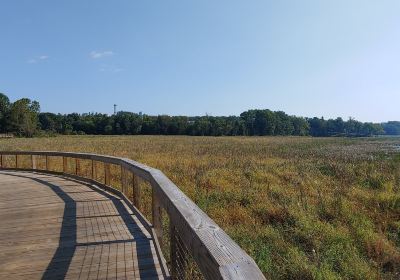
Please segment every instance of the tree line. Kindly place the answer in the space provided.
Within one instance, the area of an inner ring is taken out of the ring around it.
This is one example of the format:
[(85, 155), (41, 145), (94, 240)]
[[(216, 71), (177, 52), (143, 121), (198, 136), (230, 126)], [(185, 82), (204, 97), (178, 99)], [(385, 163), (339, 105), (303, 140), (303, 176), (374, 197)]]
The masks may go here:
[(40, 134), (79, 134), (102, 135), (182, 135), (205, 136), (263, 136), (267, 135), (327, 137), (332, 136), (369, 136), (387, 134), (400, 134), (400, 122), (389, 122), (384, 124), (368, 123), (359, 122), (351, 118), (345, 122), (342, 118), (324, 120), (324, 118), (306, 118), (289, 115), (282, 111), (260, 110), (248, 110), (237, 116), (199, 116), (195, 117), (162, 115), (154, 116), (121, 111), (113, 115), (95, 113), (77, 114), (79, 113), (66, 114), (40, 113), (40, 107), (39, 102), (24, 98), (11, 103), (6, 95), (0, 93), (0, 133), (10, 132), (19, 136), (31, 137)]
[(0, 133), (12, 133), (20, 136), (31, 137), (35, 135), (40, 127), (39, 118), (40, 106), (37, 101), (32, 101), (27, 98), (23, 98), (11, 103), (8, 97), (4, 94), (0, 93)]

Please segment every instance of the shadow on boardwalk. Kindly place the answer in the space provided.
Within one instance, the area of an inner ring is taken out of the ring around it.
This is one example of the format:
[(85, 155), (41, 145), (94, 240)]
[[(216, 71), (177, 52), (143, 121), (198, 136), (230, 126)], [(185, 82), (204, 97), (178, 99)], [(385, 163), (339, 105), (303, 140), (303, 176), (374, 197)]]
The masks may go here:
[[(62, 279), (66, 277), (69, 271), (73, 259), (77, 252), (77, 248), (85, 247), (85, 253), (80, 267), (81, 271), (77, 278), (81, 278), (82, 270), (84, 266), (83, 262), (89, 258), (93, 260), (94, 256), (88, 256), (88, 247), (95, 246), (101, 246), (102, 252), (104, 247), (111, 248), (111, 246), (122, 244), (121, 246), (126, 250), (126, 243), (130, 246), (135, 242), (135, 247), (127, 247), (138, 250), (136, 254), (137, 263), (136, 272), (140, 278), (157, 277), (158, 273), (154, 261), (154, 257), (148, 255), (152, 253), (151, 245), (152, 239), (145, 235), (140, 229), (140, 225), (138, 225), (120, 199), (108, 193), (89, 186), (87, 187), (99, 193), (110, 201), (117, 211), (117, 215), (122, 219), (124, 228), (128, 230), (130, 238), (119, 239), (84, 243), (78, 243), (77, 204), (81, 202), (75, 200), (59, 186), (38, 178), (7, 172), (6, 175), (18, 177), (32, 180), (45, 186), (52, 190), (65, 204), (59, 242), (58, 246), (46, 270), (43, 275), (42, 279)], [(98, 264), (95, 268), (100, 277), (100, 270), (105, 268)], [(53, 177), (65, 179), (64, 177), (52, 175)], [(125, 269), (132, 264), (125, 264)], [(93, 218), (84, 216), (78, 218)], [(136, 252), (131, 252), (131, 257)], [(129, 262), (133, 262), (133, 258), (131, 258)], [(110, 267), (110, 262), (106, 264)], [(106, 254), (109, 260), (111, 258)], [(115, 262), (114, 266), (118, 265)]]

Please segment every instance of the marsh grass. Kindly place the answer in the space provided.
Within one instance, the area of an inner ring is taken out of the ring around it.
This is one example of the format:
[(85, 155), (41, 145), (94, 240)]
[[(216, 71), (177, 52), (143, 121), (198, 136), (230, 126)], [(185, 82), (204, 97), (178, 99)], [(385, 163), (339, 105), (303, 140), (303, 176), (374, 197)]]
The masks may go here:
[[(78, 136), (32, 139), (0, 139), (0, 150), (49, 150), (97, 153), (131, 158), (161, 170), (229, 234), (245, 250), (252, 256), (265, 274), (274, 279), (400, 279), (400, 151), (394, 148), (400, 144), (399, 138), (370, 138), (366, 139), (271, 137), (222, 137), (110, 136), (106, 137)], [(143, 193), (143, 211), (147, 217), (151, 216), (150, 208), (151, 194), (150, 187), (146, 186)], [(113, 186), (120, 187), (120, 171), (115, 169), (115, 178), (111, 178)], [(13, 165), (13, 158), (8, 158), (7, 165)]]

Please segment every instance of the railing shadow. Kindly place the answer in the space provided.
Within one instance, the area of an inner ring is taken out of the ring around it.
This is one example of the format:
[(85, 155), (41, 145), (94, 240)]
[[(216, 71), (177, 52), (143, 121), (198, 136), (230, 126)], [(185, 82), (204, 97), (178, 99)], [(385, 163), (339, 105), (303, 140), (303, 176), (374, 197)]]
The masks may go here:
[[(120, 199), (108, 193), (89, 186), (88, 187), (103, 195), (111, 201), (132, 237), (131, 239), (113, 240), (94, 242), (78, 243), (77, 238), (77, 234), (78, 230), (77, 225), (77, 202), (63, 190), (61, 187), (38, 178), (22, 175), (20, 173), (25, 173), (36, 174), (31, 172), (24, 172), (18, 171), (18, 174), (7, 172), (0, 172), (6, 175), (29, 179), (48, 187), (65, 203), (62, 225), (61, 226), (59, 244), (41, 279), (63, 279), (67, 274), (74, 256), (78, 247), (104, 245), (110, 246), (114, 244), (134, 242), (140, 241), (140, 246), (136, 247), (144, 252), (152, 252), (151, 246), (152, 239), (148, 237), (140, 230), (138, 230), (139, 226)], [(158, 274), (154, 261), (154, 257), (150, 257), (145, 254), (141, 257), (141, 252), (137, 252), (137, 254), (138, 270), (140, 278), (156, 277)], [(63, 176), (51, 175), (46, 174), (46, 176), (50, 176), (65, 179)]]

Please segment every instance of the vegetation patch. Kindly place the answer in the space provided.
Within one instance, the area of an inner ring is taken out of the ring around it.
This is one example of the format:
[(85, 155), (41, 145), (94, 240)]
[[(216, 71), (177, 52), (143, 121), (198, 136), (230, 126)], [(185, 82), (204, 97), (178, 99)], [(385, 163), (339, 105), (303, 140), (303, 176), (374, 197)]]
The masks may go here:
[(361, 138), (355, 139), (339, 138), (277, 137), (217, 137), (153, 136), (64, 136), (51, 138), (13, 139), (0, 139), (0, 150), (51, 150), (105, 154), (131, 158), (161, 170), (213, 219), (246, 251), (253, 257), (265, 275), (272, 279), (400, 279), (400, 152), (392, 148), (400, 143), (400, 138)]

